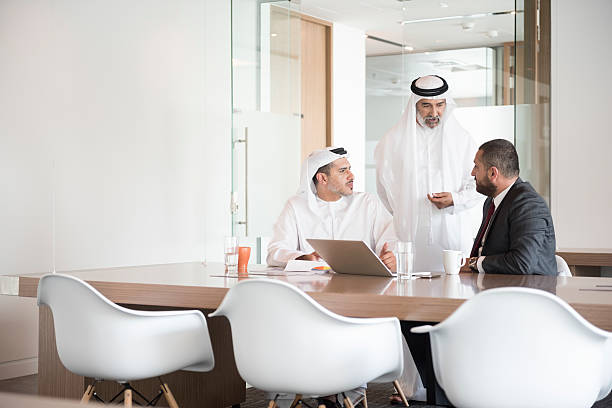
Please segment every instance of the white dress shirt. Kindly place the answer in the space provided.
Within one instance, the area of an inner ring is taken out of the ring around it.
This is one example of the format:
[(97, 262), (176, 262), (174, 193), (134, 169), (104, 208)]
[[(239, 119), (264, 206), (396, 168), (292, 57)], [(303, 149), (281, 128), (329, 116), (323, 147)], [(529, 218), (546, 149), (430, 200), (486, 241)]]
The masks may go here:
[(480, 256), (481, 253), (488, 234), (491, 223), (492, 223), (493, 217), (497, 211), (501, 203), (507, 194), (509, 190), (514, 184), (513, 182), (512, 184), (502, 191), (497, 196), (493, 198), (493, 204), (495, 205), (495, 209), (493, 214), (490, 220), (482, 239), (480, 247), (478, 251), (479, 257), (478, 256), (477, 267), (479, 273), (486, 273), (482, 265), (485, 256)]

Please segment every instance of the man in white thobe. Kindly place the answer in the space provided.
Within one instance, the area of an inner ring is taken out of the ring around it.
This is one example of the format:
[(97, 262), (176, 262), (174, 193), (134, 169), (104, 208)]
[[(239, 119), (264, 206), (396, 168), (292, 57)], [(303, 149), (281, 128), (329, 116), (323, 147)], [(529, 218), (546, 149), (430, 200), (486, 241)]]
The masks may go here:
[[(392, 250), (396, 240), (391, 216), (376, 196), (363, 192), (353, 192), (353, 178), (347, 152), (342, 148), (329, 148), (315, 151), (309, 155), (302, 165), (300, 188), (295, 196), (288, 200), (275, 225), (272, 239), (268, 247), (267, 264), (275, 266), (284, 266), (288, 261), (296, 259), (309, 260), (316, 260), (320, 258), (307, 242), (307, 238), (358, 240), (364, 241), (380, 258), (390, 270), (396, 271), (396, 260)], [(404, 341), (404, 372), (399, 380), (404, 392), (410, 397), (418, 390), (424, 391), (419, 375), (409, 350)], [(359, 389), (346, 393), (352, 401), (359, 400), (365, 389)], [(292, 402), (293, 396), (283, 396), (286, 401)]]
[(474, 179), (471, 175), (472, 160), (477, 150), (476, 142), (459, 124), (453, 114), (456, 105), (448, 91), (448, 85), (443, 78), (434, 75), (418, 78), (412, 83), (409, 101), (400, 120), (381, 140), (374, 151), (377, 170), (377, 189), (382, 202), (393, 215), (395, 228), (399, 240), (414, 243), (414, 271), (442, 271), (442, 253), (443, 249), (460, 250), (468, 255), (478, 219), (469, 216), (467, 210), (483, 203), (484, 197), (476, 192)]
[(302, 165), (301, 184), (297, 194), (288, 200), (275, 225), (273, 235), (268, 247), (267, 264), (274, 266), (284, 266), (288, 261), (296, 259), (317, 260), (318, 256), (306, 240), (310, 238), (327, 239), (362, 240), (376, 253), (390, 270), (395, 270), (395, 257), (392, 251), (396, 240), (391, 216), (376, 196), (363, 192), (353, 192), (353, 176), (344, 148), (318, 150), (309, 155)]

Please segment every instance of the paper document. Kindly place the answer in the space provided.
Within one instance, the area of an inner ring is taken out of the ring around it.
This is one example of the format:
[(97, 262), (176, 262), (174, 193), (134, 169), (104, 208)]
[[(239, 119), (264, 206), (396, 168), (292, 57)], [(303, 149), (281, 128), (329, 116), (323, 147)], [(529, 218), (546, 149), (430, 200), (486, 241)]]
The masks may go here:
[(330, 267), (323, 261), (317, 261), (295, 260), (290, 260), (287, 264), (284, 270), (286, 272), (290, 271), (293, 272), (312, 272), (313, 268), (322, 267)]

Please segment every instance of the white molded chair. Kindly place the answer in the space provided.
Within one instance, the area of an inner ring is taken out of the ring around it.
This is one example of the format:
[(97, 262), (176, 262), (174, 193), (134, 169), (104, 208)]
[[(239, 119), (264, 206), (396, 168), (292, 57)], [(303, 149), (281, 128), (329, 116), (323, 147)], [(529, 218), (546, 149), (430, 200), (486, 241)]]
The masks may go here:
[[(239, 283), (228, 292), (219, 308), (209, 316), (226, 316), (230, 322), (235, 359), (239, 373), (246, 382), (266, 392), (297, 394), (293, 406), (299, 404), (302, 395), (317, 396), (343, 394), (345, 405), (352, 407), (344, 392), (359, 387), (368, 382), (394, 382), (403, 371), (402, 335), (398, 318), (348, 318), (328, 311), (303, 292), (290, 284), (278, 280), (254, 279)], [(271, 400), (270, 407), (275, 405)]]
[(556, 262), (557, 266), (557, 275), (560, 276), (567, 276), (571, 277), (572, 275), (571, 271), (567, 263), (561, 256), (557, 255), (555, 255)]
[(430, 337), (435, 376), (451, 403), (458, 408), (553, 407), (589, 407), (596, 401), (608, 395), (612, 387), (612, 334), (593, 326), (561, 299), (545, 291), (527, 288), (510, 287), (486, 290), (464, 303), (446, 320), (435, 326), (422, 326), (411, 329), (415, 333), (429, 333)]
[[(46, 305), (50, 307), (53, 317), (57, 349), (62, 364), (70, 371), (79, 375), (96, 379), (83, 395), (82, 402), (87, 402), (92, 397), (101, 400), (95, 393), (95, 382), (101, 380), (112, 380), (123, 384), (124, 404), (131, 407), (132, 390), (147, 402), (149, 401), (129, 385), (129, 381), (161, 376), (177, 370), (210, 371), (214, 366), (214, 356), (205, 318), (201, 311), (162, 311), (156, 312), (131, 310), (117, 305), (110, 301), (89, 284), (75, 277), (61, 274), (49, 274), (41, 277), (38, 288), (38, 305)], [(170, 390), (161, 380), (161, 391), (153, 400), (158, 400), (163, 393), (170, 407), (178, 406)]]

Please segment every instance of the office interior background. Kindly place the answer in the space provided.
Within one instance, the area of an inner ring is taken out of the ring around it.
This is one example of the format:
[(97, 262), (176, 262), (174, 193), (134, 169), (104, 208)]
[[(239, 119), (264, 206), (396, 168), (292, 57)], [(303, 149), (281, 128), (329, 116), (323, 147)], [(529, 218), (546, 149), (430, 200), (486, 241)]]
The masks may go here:
[[(375, 191), (372, 153), (377, 141), (400, 117), (412, 78), (433, 72), (448, 79), (458, 104), (457, 117), (478, 141), (501, 137), (513, 141), (520, 152), (521, 172), (549, 202), (555, 223), (558, 249), (612, 249), (609, 175), (612, 171), (609, 116), (612, 86), (605, 70), (612, 62), (612, 48), (608, 43), (612, 3), (606, 0), (443, 1), (413, 0), (309, 0), (293, 1), (221, 0), (58, 0), (0, 0), (0, 275), (195, 261), (222, 261), (222, 238), (233, 233), (255, 248), (263, 246), (283, 203), (298, 187), (300, 161), (309, 150), (327, 145), (343, 146), (350, 152), (356, 190)], [(0, 380), (37, 372), (37, 308), (34, 299), (0, 297)]]

